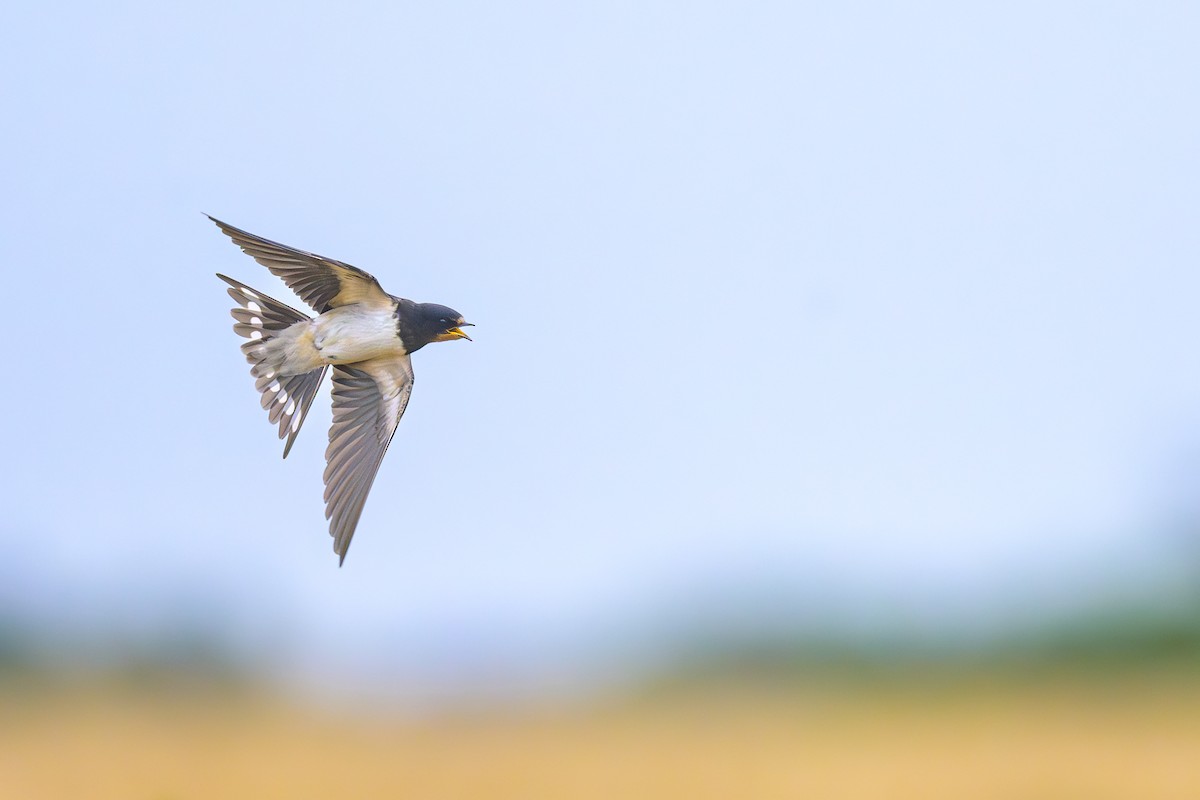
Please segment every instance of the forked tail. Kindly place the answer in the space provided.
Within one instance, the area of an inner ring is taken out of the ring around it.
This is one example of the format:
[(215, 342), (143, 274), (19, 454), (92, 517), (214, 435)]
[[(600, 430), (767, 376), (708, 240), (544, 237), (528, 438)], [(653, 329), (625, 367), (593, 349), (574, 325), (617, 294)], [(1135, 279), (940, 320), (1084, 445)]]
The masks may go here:
[(249, 340), (240, 346), (251, 367), (251, 374), (261, 395), (261, 403), (273, 425), (278, 423), (280, 439), (287, 438), (283, 458), (287, 457), (328, 368), (324, 367), (300, 374), (279, 375), (282, 356), (280, 348), (271, 346), (276, 337), (296, 323), (310, 320), (309, 316), (262, 294), (235, 280), (220, 274), (216, 275), (232, 287), (226, 291), (238, 305), (230, 311), (235, 321), (234, 332)]

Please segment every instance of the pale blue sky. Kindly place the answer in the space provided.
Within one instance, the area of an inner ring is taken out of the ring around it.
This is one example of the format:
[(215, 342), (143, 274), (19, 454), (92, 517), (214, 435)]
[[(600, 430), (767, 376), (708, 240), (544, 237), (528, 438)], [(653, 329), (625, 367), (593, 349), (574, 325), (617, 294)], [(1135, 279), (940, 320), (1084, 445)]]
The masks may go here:
[[(805, 613), (1000, 608), (1013, 596), (1049, 597), (1156, 556), (1148, 539), (1193, 489), (1179, 472), (1200, 447), (1200, 236), (1198, 13), (1186, 3), (784, 4), (142, 4), (9, 7), (0, 25), (0, 180), (10, 384), (0, 396), (9, 452), (0, 583), (5, 617), (84, 629), (171, 627), (180, 604), (203, 609), (250, 646), (276, 648), (317, 669), (341, 659), (368, 671), (391, 659), (502, 658), (528, 640), (548, 653), (680, 604), (712, 585), (775, 581), (806, 599)], [(320, 486), (328, 404), (319, 402), (288, 461), (256, 402), (216, 270), (293, 303), (284, 287), (223, 237), (200, 213), (371, 270), (390, 293), (451, 305), (477, 324), (475, 342), (432, 346), (417, 355), (414, 398), (376, 484), (345, 567), (339, 571), (324, 526)]]

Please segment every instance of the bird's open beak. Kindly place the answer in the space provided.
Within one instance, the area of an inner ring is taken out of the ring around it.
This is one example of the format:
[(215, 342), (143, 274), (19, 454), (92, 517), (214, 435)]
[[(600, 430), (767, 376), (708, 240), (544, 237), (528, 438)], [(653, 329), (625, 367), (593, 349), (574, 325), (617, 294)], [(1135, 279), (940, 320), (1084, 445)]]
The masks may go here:
[[(466, 333), (461, 330), (461, 327), (455, 327), (447, 330), (447, 334), (454, 338), (462, 338), (469, 341), (473, 341)], [(473, 323), (460, 323), (460, 326), (473, 326)]]

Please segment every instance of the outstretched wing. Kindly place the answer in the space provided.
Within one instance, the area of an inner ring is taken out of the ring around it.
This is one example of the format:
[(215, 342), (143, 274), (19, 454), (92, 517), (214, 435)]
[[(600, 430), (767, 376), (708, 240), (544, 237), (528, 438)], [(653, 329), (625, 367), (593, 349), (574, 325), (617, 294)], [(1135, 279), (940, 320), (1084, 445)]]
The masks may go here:
[(334, 366), (332, 397), (333, 418), (326, 455), (327, 465), (324, 473), (326, 510), (335, 551), (343, 562), (366, 499), (380, 464), (405, 409), (412, 391), (413, 375), (410, 356), (376, 358), (350, 366), (342, 365)]
[(320, 314), (332, 308), (355, 303), (391, 305), (393, 299), (384, 292), (375, 278), (364, 271), (345, 263), (289, 247), (254, 235), (209, 216), (216, 225), (249, 255), (280, 278), (308, 304)]

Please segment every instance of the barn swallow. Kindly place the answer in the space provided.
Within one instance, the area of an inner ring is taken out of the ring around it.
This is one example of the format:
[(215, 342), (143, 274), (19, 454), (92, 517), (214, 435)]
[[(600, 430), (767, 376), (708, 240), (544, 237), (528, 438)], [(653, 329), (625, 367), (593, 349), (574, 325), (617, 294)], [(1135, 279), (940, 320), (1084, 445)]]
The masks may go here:
[(340, 566), (344, 560), (371, 485), (408, 402), (413, 384), (412, 354), (429, 343), (471, 338), (461, 328), (470, 326), (458, 312), (443, 305), (416, 302), (387, 294), (373, 276), (356, 267), (261, 238), (208, 216), (242, 250), (280, 279), (318, 314), (313, 318), (220, 273), (216, 275), (230, 286), (228, 293), (236, 303), (234, 332), (249, 340), (241, 345), (271, 424), (278, 424), (279, 438), (287, 438), (283, 455), (286, 459), (326, 372), (333, 367), (332, 420), (324, 472), (326, 516)]

